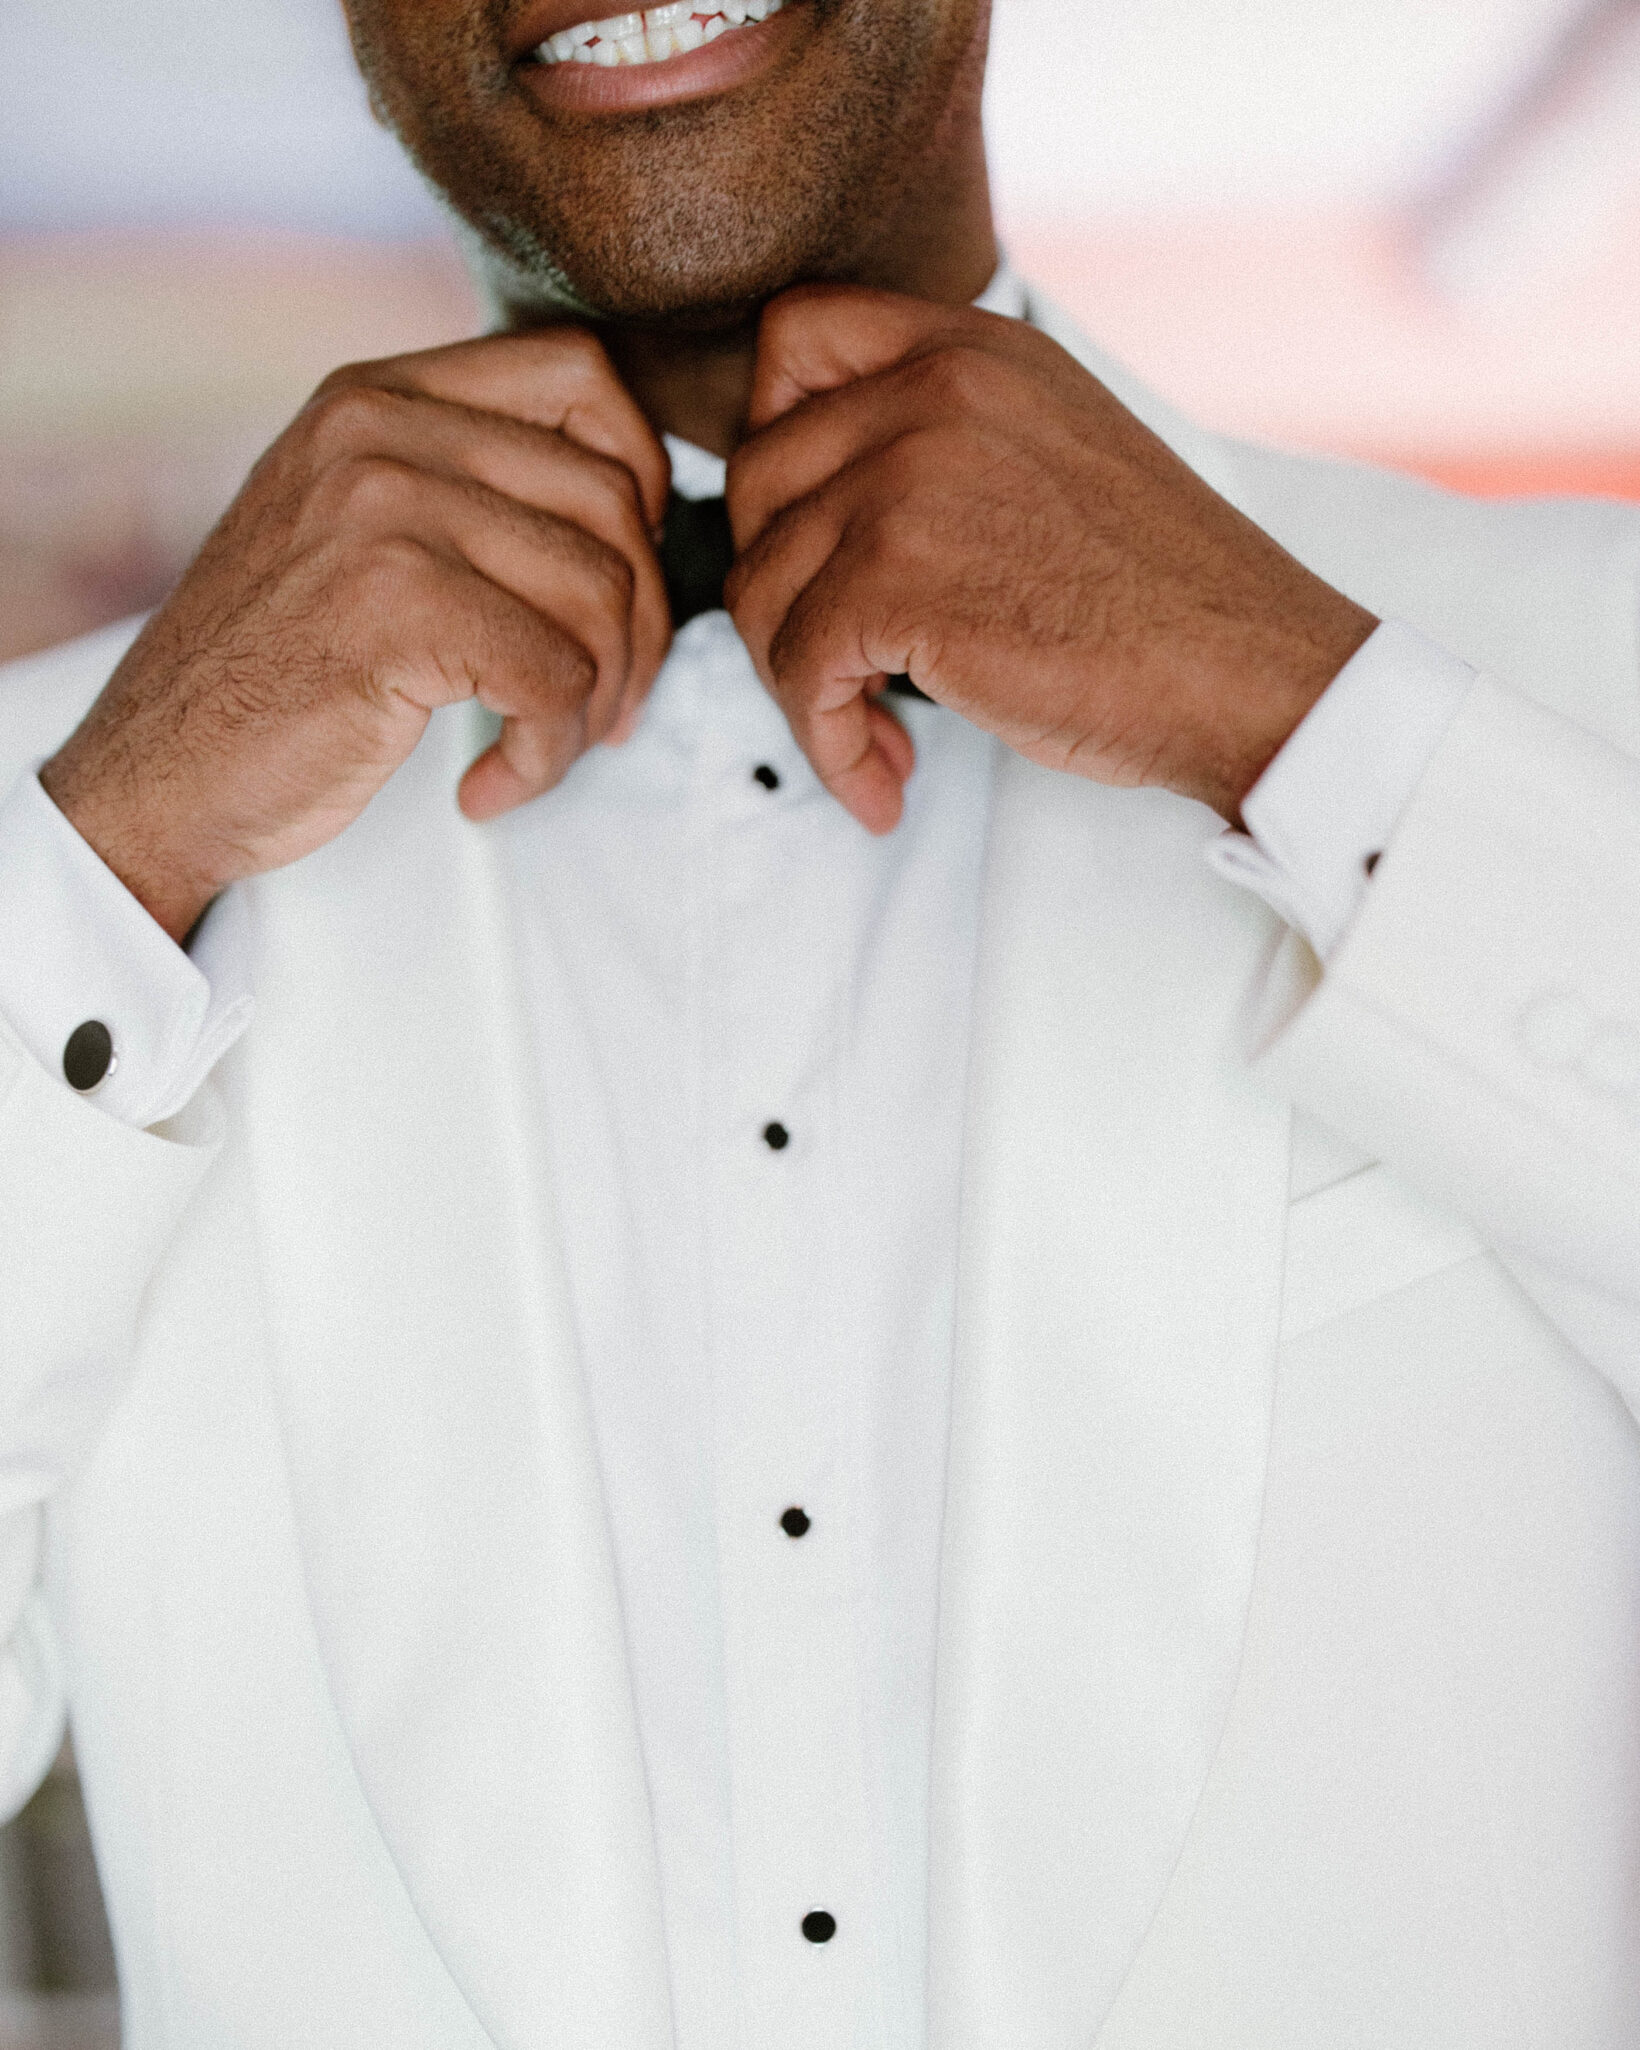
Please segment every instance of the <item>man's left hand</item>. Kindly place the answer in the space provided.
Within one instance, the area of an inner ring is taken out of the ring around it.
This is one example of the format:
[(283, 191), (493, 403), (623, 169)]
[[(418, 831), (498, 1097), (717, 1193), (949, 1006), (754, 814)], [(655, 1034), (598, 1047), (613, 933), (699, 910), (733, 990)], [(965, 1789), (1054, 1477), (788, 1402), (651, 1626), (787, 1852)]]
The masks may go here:
[(726, 600), (753, 658), (823, 783), (872, 832), (898, 823), (913, 744), (878, 696), (896, 673), (1038, 763), (1115, 785), (1159, 784), (1207, 803), (1232, 822), (1263, 769), (1378, 622), (1305, 568), (1214, 492), (1060, 346), (1020, 321), (846, 287), (803, 287), (771, 303), (763, 318), (747, 440), (729, 464), (728, 502), (738, 551)]

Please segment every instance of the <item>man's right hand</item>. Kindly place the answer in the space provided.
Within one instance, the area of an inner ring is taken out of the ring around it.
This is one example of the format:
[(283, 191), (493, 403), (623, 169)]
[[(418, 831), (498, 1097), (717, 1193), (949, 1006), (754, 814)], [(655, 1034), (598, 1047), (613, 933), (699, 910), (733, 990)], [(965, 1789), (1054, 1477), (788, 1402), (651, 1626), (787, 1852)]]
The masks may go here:
[(137, 639), (84, 722), (41, 773), (47, 794), (158, 922), (179, 941), (226, 884), (294, 861), (338, 835), (413, 750), (435, 707), (474, 697), (504, 718), (499, 740), (468, 768), (458, 795), (469, 818), (488, 819), (550, 788), (588, 745), (629, 728), (665, 654), (672, 630), (655, 544), (670, 476), (665, 451), (589, 332), (570, 326), (481, 340), (336, 372), (263, 458), (192, 566)]

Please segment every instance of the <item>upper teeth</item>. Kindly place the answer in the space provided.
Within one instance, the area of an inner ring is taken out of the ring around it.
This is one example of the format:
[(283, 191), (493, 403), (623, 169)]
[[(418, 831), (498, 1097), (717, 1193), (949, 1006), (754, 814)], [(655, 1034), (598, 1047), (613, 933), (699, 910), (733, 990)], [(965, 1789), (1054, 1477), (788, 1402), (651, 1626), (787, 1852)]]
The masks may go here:
[(557, 33), (539, 45), (534, 55), (544, 64), (575, 62), (608, 65), (656, 63), (698, 48), (730, 28), (778, 13), (787, 0), (669, 0), (669, 4), (586, 22)]

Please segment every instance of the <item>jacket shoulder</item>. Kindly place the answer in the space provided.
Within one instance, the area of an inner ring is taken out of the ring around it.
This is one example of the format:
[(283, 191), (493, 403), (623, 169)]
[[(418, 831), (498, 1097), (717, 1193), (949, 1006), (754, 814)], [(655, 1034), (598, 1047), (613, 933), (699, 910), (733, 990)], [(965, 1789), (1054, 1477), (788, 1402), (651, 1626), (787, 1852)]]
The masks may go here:
[(1631, 752), (1640, 753), (1640, 508), (1612, 502), (1555, 499), (1484, 501), (1467, 498), (1406, 474), (1253, 445), (1207, 432), (1178, 414), (1093, 343), (1060, 308), (1032, 289), (1028, 317), (1089, 369), (1212, 486), (1314, 571), (1380, 617), (1403, 620), (1473, 665)]
[(1229, 442), (1226, 448), (1238, 506), (1293, 554), (1375, 614), (1405, 620), (1468, 662), (1631, 751), (1640, 751), (1640, 508), (1613, 502), (1554, 499), (1479, 502), (1410, 477), (1363, 466)]
[(84, 716), (135, 637), (143, 621), (130, 618), (73, 641), (0, 666), (0, 794), (42, 759), (52, 754)]

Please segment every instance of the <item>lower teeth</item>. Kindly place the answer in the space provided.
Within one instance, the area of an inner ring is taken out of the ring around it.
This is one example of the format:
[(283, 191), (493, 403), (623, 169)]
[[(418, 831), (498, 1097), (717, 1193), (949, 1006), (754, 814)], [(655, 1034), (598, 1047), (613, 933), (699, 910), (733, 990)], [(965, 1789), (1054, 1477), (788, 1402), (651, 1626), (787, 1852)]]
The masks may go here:
[(672, 4), (583, 24), (547, 39), (533, 53), (544, 66), (571, 62), (609, 67), (658, 63), (696, 50), (730, 29), (762, 20), (780, 11), (787, 0), (720, 0), (711, 10), (688, 4), (688, 0), (674, 0)]

